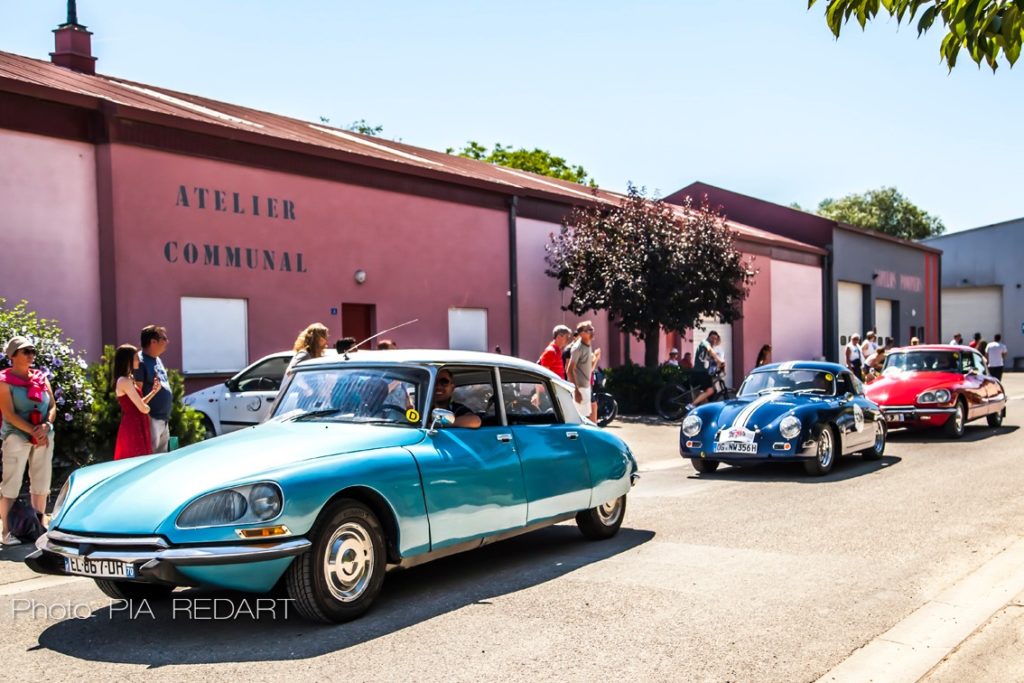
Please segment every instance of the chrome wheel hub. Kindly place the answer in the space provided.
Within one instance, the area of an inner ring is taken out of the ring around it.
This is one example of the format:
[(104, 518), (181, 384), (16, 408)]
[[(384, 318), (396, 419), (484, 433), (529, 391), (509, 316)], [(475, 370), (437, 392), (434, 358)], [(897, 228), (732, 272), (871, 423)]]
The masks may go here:
[(955, 425), (956, 430), (958, 433), (963, 430), (964, 422), (963, 410), (959, 405), (954, 415)]
[(597, 515), (602, 524), (606, 526), (613, 526), (618, 520), (622, 513), (622, 498), (618, 498), (596, 508)]
[(876, 452), (880, 453), (884, 450), (885, 440), (885, 430), (883, 425), (880, 422), (876, 424), (876, 436), (874, 448), (875, 448)]
[(323, 562), (323, 570), (328, 589), (333, 597), (342, 602), (351, 602), (359, 598), (366, 590), (374, 570), (374, 556), (372, 540), (367, 530), (361, 524), (349, 522), (336, 529), (326, 547)]
[(828, 467), (831, 463), (833, 458), (833, 440), (831, 430), (825, 429), (819, 436), (817, 453), (819, 464), (824, 468)]

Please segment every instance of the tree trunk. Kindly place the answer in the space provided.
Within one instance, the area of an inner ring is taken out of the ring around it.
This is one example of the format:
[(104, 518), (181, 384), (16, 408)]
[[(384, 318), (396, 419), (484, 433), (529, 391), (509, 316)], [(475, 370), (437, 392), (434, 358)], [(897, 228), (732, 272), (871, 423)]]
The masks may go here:
[(645, 336), (645, 358), (644, 363), (646, 367), (657, 367), (659, 364), (660, 342), (661, 341), (659, 328), (655, 327), (653, 330), (649, 330)]

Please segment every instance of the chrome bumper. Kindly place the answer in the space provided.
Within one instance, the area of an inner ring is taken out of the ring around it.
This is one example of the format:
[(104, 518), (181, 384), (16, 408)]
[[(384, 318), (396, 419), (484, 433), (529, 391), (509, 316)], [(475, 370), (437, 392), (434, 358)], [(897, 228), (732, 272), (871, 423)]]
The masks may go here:
[(914, 406), (880, 406), (883, 415), (888, 422), (897, 421), (913, 421), (918, 419), (922, 416), (941, 415), (949, 415), (954, 413), (959, 409), (955, 406), (940, 408), (921, 408)]
[(308, 551), (312, 544), (308, 539), (294, 537), (276, 541), (263, 541), (251, 543), (228, 543), (216, 545), (172, 546), (160, 537), (100, 537), (68, 533), (52, 529), (36, 540), (36, 550), (25, 559), (26, 564), (38, 573), (66, 575), (63, 558), (85, 557), (94, 560), (111, 560), (132, 564), (136, 569), (136, 576), (141, 579), (183, 585), (190, 583), (175, 568), (182, 566), (200, 566), (225, 565), (265, 561), (298, 555)]

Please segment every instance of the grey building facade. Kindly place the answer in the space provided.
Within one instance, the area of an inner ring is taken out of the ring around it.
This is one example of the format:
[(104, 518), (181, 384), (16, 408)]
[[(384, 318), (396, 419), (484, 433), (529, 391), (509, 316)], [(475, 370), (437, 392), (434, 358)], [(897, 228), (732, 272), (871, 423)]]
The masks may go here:
[(942, 335), (947, 342), (954, 333), (961, 333), (968, 342), (976, 331), (987, 341), (991, 341), (996, 333), (1000, 333), (1008, 349), (1006, 368), (1024, 370), (1024, 217), (1013, 220), (967, 230), (926, 240), (927, 245), (943, 249), (942, 278)]

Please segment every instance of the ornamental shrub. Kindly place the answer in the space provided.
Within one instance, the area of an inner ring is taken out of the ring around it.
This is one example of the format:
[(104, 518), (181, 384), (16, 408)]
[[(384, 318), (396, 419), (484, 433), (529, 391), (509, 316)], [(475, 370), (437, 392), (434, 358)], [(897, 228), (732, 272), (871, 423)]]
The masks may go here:
[[(90, 367), (89, 377), (95, 399), (92, 408), (94, 427), (95, 459), (101, 461), (110, 460), (113, 456), (117, 433), (121, 418), (121, 409), (111, 385), (111, 369), (116, 348), (111, 345), (105, 345), (101, 359)], [(169, 369), (168, 374), (173, 401), (169, 425), (170, 435), (178, 437), (179, 447), (200, 441), (206, 436), (201, 414), (183, 404), (184, 381), (180, 372)]]
[(86, 373), (88, 365), (80, 352), (73, 347), (73, 341), (65, 336), (56, 321), (40, 317), (28, 308), (28, 302), (23, 300), (13, 307), (8, 307), (6, 298), (0, 298), (0, 369), (11, 367), (11, 361), (2, 353), (10, 337), (20, 335), (29, 338), (35, 345), (38, 352), (34, 366), (42, 371), (50, 381), (57, 407), (54, 438), (54, 484), (62, 483), (61, 471), (88, 463), (91, 459), (92, 414), (90, 408), (95, 397)]

